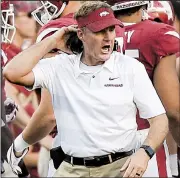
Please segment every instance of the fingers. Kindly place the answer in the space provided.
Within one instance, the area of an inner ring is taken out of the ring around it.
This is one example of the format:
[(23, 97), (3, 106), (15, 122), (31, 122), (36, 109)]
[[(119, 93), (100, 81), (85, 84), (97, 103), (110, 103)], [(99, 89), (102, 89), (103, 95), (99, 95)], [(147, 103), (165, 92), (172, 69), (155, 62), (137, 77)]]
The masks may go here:
[(142, 171), (138, 171), (135, 175), (134, 177), (142, 177), (143, 174)]
[(130, 176), (131, 174), (131, 173), (133, 170), (134, 169), (133, 166), (129, 166), (126, 170), (123, 176), (123, 178), (126, 177), (132, 177)]
[(128, 176), (131, 177), (141, 177), (142, 175), (142, 171), (140, 169), (134, 168), (130, 175)]
[(21, 174), (22, 174), (22, 171), (20, 167), (18, 166), (13, 166), (12, 170), (16, 175)]
[(131, 160), (129, 157), (127, 160), (120, 170), (121, 172), (125, 171), (128, 167), (129, 164)]
[(72, 32), (77, 32), (77, 25), (71, 25), (67, 27), (64, 27), (60, 28), (63, 29), (65, 33)]
[(122, 172), (126, 171), (125, 172), (123, 176), (123, 178), (126, 177), (142, 177), (143, 173), (144, 173), (145, 169), (142, 169), (144, 168), (132, 163), (131, 157), (128, 159), (127, 160), (120, 170)]

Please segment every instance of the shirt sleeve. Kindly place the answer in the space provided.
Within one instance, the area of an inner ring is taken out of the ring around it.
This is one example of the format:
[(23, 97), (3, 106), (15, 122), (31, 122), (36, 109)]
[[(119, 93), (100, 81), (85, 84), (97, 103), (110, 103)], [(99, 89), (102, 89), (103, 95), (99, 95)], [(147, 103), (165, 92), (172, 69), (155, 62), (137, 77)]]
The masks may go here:
[(46, 89), (50, 88), (50, 87), (52, 83), (50, 82), (54, 79), (51, 78), (55, 75), (55, 70), (56, 72), (54, 65), (55, 67), (55, 61), (56, 57), (51, 57), (53, 58), (49, 58), (43, 59), (34, 67), (32, 71), (34, 75), (34, 83), (32, 87), (26, 87), (26, 89), (31, 90), (33, 90), (39, 88), (48, 88)]
[(139, 111), (140, 117), (146, 119), (154, 117), (165, 113), (165, 110), (157, 94), (155, 89), (152, 84), (151, 80), (150, 80), (143, 64), (139, 63), (138, 64), (134, 70), (134, 101)]
[[(161, 57), (163, 57), (177, 53), (179, 50), (179, 44), (180, 40), (179, 35), (174, 29), (173, 27), (166, 25), (157, 32), (156, 36), (154, 36), (155, 39), (153, 40), (152, 45), (153, 50), (156, 56), (158, 56), (159, 61)], [(159, 62), (158, 60), (157, 64)]]

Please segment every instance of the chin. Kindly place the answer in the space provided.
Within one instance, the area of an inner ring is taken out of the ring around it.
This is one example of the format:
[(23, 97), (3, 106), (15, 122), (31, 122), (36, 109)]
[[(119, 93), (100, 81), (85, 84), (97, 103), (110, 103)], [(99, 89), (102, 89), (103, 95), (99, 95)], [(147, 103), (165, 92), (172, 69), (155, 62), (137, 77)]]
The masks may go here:
[(110, 58), (111, 54), (112, 53), (110, 53), (101, 55), (100, 56), (101, 61), (105, 61), (104, 62), (108, 60)]

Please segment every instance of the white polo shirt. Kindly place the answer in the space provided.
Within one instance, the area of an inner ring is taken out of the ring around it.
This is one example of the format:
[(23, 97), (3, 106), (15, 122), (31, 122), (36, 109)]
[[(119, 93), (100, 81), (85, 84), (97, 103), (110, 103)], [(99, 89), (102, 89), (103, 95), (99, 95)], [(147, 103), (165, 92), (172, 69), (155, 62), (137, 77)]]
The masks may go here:
[(62, 148), (66, 154), (78, 157), (97, 156), (104, 155), (113, 152), (118, 152), (127, 151), (134, 149), (137, 141), (136, 136), (137, 127), (136, 120), (136, 106), (138, 107), (141, 118), (150, 118), (165, 113), (164, 109), (149, 78), (143, 65), (135, 59), (116, 52), (113, 52), (109, 60), (104, 63), (96, 72), (92, 73), (80, 69), (80, 59), (81, 55), (72, 55), (62, 54), (58, 55), (53, 59), (44, 59), (37, 64), (33, 70), (35, 78), (33, 89), (41, 87), (47, 88), (51, 92), (53, 106), (58, 130), (58, 141)]

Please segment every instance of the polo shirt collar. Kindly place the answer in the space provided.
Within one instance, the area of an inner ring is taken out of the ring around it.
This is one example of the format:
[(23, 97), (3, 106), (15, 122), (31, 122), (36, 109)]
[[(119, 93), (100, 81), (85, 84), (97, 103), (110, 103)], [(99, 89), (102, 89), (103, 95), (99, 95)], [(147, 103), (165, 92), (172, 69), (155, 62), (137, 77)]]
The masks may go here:
[[(113, 73), (114, 67), (114, 63), (115, 59), (114, 52), (113, 52), (110, 57), (111, 58), (107, 60), (102, 66), (102, 68), (106, 68), (107, 69), (112, 73)], [(80, 58), (81, 60), (82, 53), (81, 53), (76, 56), (77, 58), (75, 62), (75, 69), (74, 74), (76, 79), (81, 73), (82, 73), (84, 72), (80, 70)]]
[(103, 67), (108, 69), (112, 74), (114, 70), (114, 65), (115, 57), (114, 52), (113, 52), (110, 57), (110, 59), (109, 59), (104, 63)]

